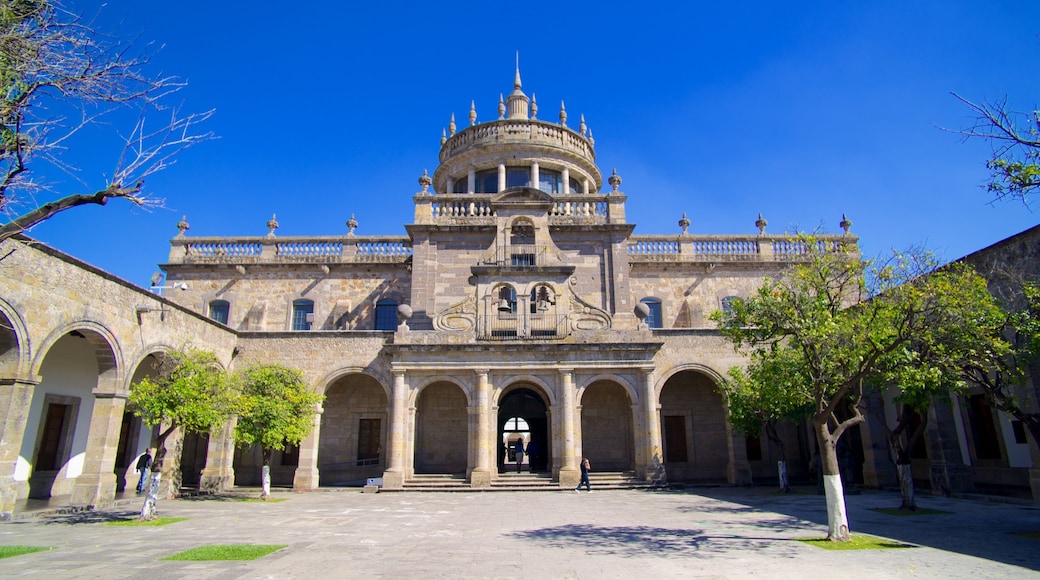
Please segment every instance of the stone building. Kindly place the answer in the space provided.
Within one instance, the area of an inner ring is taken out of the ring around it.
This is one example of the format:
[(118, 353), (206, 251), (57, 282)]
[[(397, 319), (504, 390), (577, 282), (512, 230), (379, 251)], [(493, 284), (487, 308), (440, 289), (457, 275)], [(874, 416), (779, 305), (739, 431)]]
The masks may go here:
[[(385, 490), (445, 484), (485, 489), (510, 483), (574, 487), (581, 457), (620, 482), (746, 483), (775, 477), (776, 454), (766, 441), (747, 437), (729, 427), (716, 385), (727, 369), (744, 361), (714, 328), (708, 316), (805, 256), (807, 248), (789, 236), (768, 234), (761, 215), (748, 235), (693, 235), (683, 214), (675, 234), (636, 234), (625, 216), (626, 198), (616, 171), (605, 179), (596, 164), (595, 141), (583, 118), (573, 127), (562, 104), (555, 121), (540, 120), (536, 102), (523, 92), (518, 70), (511, 94), (499, 100), (496, 119), (478, 123), (475, 103), (463, 130), (453, 120), (441, 138), (439, 165), (432, 176), (423, 171), (405, 236), (361, 236), (352, 215), (342, 235), (283, 237), (273, 216), (266, 235), (251, 237), (193, 237), (182, 219), (165, 265), (165, 283), (145, 290), (24, 237), (0, 243), (0, 512), (27, 497), (69, 496), (75, 505), (104, 505), (132, 478), (134, 459), (149, 445), (150, 433), (124, 406), (132, 384), (153, 371), (154, 356), (187, 343), (215, 352), (227, 369), (267, 360), (301, 368), (313, 390), (326, 395), (309, 438), (275, 456), (274, 482), (304, 490), (380, 480)], [(215, 434), (174, 439), (166, 480), (213, 489), (259, 481), (259, 452), (234, 449), (227, 426)], [(813, 446), (809, 430), (791, 426), (784, 431), (793, 478), (806, 476)], [(822, 244), (856, 250), (857, 239), (842, 219), (843, 234), (821, 237)], [(882, 482), (888, 460), (879, 456), (863, 468), (862, 482)], [(511, 447), (519, 439), (529, 451), (519, 463)]]

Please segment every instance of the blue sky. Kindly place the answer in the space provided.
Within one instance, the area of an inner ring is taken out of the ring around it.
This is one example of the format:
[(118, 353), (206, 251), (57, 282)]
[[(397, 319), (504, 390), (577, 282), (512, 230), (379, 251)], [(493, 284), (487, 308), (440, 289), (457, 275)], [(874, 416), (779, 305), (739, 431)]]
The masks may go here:
[[(843, 212), (851, 219), (865, 256), (921, 244), (952, 260), (1038, 224), (1040, 215), (1015, 202), (993, 203), (983, 188), (990, 145), (967, 141), (936, 127), (966, 128), (973, 117), (949, 92), (977, 101), (1007, 97), (1013, 109), (1030, 111), (1040, 105), (1040, 3), (1033, 0), (822, 2), (549, 3), (251, 2), (113, 0), (103, 4), (70, 0), (69, 9), (97, 17), (97, 26), (109, 34), (164, 45), (152, 61), (153, 73), (178, 75), (189, 83), (176, 99), (186, 111), (217, 110), (206, 126), (221, 138), (182, 153), (173, 167), (148, 179), (147, 191), (166, 200), (166, 208), (147, 212), (119, 202), (67, 212), (34, 229), (30, 235), (142, 286), (165, 259), (180, 216), (187, 215), (194, 236), (266, 234), (265, 222), (276, 212), (280, 235), (345, 235), (347, 218), (356, 214), (359, 235), (405, 235), (419, 174), (436, 168), (440, 136), (452, 113), (463, 128), (473, 99), (481, 122), (495, 118), (499, 94), (511, 91), (515, 53), (519, 51), (524, 91), (537, 94), (540, 119), (555, 119), (562, 98), (573, 126), (583, 113), (596, 138), (597, 160), (605, 176), (616, 167), (628, 196), (627, 215), (637, 234), (675, 234), (683, 211), (689, 216), (691, 233), (751, 234), (759, 211), (769, 222), (768, 232), (822, 229), (836, 233)], [(59, 192), (100, 189), (120, 150), (112, 135), (94, 131), (72, 144), (67, 159), (80, 168), (79, 182), (54, 183)]]

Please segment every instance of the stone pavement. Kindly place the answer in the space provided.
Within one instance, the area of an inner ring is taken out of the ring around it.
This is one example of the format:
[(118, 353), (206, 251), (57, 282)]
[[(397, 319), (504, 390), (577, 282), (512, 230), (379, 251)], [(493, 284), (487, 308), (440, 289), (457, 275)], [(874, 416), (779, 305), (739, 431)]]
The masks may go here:
[[(233, 497), (204, 496), (159, 502), (160, 515), (189, 517), (186, 521), (161, 527), (111, 527), (102, 522), (136, 517), (139, 501), (99, 511), (21, 519), (0, 525), (0, 544), (52, 546), (54, 550), (0, 560), (0, 577), (106, 578), (590, 578), (825, 578), (1040, 578), (1040, 538), (1020, 534), (1040, 532), (1040, 506), (921, 496), (919, 506), (948, 513), (894, 517), (871, 509), (899, 506), (898, 494), (868, 491), (846, 498), (853, 533), (873, 534), (915, 546), (904, 549), (832, 552), (791, 539), (825, 535), (824, 497), (805, 493), (781, 495), (768, 488), (701, 488), (682, 491), (524, 492), (393, 493), (363, 494), (353, 490), (277, 493), (278, 503), (242, 502)], [(288, 544), (287, 548), (252, 562), (169, 562), (158, 558), (200, 545), (215, 543)]]

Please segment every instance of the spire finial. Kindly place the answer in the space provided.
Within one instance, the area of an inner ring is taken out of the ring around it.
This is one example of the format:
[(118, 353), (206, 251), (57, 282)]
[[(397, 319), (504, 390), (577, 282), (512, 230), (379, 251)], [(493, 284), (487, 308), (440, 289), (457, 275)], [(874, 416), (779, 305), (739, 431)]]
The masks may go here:
[(178, 222), (176, 227), (179, 231), (178, 238), (182, 238), (185, 237), (185, 232), (191, 227), (187, 221), (185, 214), (179, 222)]
[(531, 109), (531, 119), (533, 120), (537, 118), (538, 106), (537, 106), (535, 93), (532, 93), (530, 111)]
[(269, 230), (267, 237), (275, 237), (275, 230), (280, 226), (276, 219), (276, 214), (273, 213), (271, 218), (266, 224)]
[(587, 128), (583, 114), (580, 115), (579, 133), (584, 137), (585, 137)]
[(447, 139), (446, 132), (443, 128), (442, 131), (441, 141), (440, 142), (442, 146), (446, 143)]
[(477, 116), (475, 108), (475, 101), (471, 100), (471, 108), (469, 113), (469, 117), (470, 125), (471, 126), (475, 125), (476, 123)]
[(350, 219), (346, 223), (348, 230), (348, 236), (354, 236), (354, 231), (359, 225), (355, 218), (355, 214), (352, 212)]
[(451, 114), (450, 122), (448, 128), (449, 133), (452, 137), (456, 132), (456, 125), (455, 120), (454, 113)]
[(761, 213), (759, 213), (754, 225), (759, 229), (760, 235), (765, 235), (765, 229), (768, 224), (767, 220), (763, 217)]
[(519, 68), (519, 54), (516, 50), (516, 70), (514, 82), (514, 89), (520, 89), (522, 85), (521, 84), (521, 80)]
[(847, 219), (846, 215), (847, 214), (843, 213), (841, 222), (839, 222), (839, 226), (844, 230), (845, 235), (849, 235), (849, 231), (852, 225), (852, 221)]
[(688, 228), (691, 222), (687, 217), (686, 212), (683, 212), (681, 218), (678, 223), (681, 229), (683, 235), (688, 234)]
[(498, 109), (499, 119), (500, 120), (504, 119), (505, 113), (505, 107), (503, 95), (500, 92), (500, 100), (498, 105)]
[(591, 128), (588, 128), (588, 141), (590, 145), (590, 146), (594, 147), (595, 145), (595, 140), (593, 136)]
[(612, 188), (612, 192), (618, 192), (622, 181), (621, 177), (617, 173), (615, 168), (612, 173), (612, 175), (608, 178), (608, 182)]
[(561, 100), (561, 106), (559, 116), (560, 123), (562, 126), (566, 126), (567, 114), (565, 109), (565, 105), (563, 100)]
[(432, 183), (432, 179), (430, 178), (426, 169), (424, 169), (422, 176), (418, 179), (418, 183), (420, 184), (422, 189), (421, 193), (428, 193), (428, 188)]

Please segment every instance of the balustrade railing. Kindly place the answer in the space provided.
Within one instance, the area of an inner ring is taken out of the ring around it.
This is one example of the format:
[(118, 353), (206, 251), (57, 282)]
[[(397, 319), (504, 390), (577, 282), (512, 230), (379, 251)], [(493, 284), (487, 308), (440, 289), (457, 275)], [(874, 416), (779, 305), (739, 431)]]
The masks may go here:
[(391, 262), (404, 261), (412, 255), (411, 241), (408, 237), (390, 236), (338, 236), (334, 237), (263, 237), (237, 238), (176, 238), (171, 241), (170, 263), (240, 263), (245, 264), (268, 263), (341, 263), (383, 261)]
[(565, 337), (570, 334), (567, 314), (541, 313), (533, 314), (522, 312), (517, 313), (502, 313), (485, 315), (478, 317), (478, 338), (485, 340), (514, 341), (523, 340), (551, 340)]
[(626, 247), (631, 261), (637, 262), (643, 259), (648, 261), (661, 260), (679, 261), (690, 260), (765, 260), (786, 260), (818, 252), (836, 251), (846, 248), (855, 249), (858, 239), (854, 236), (834, 235), (816, 236), (815, 250), (804, 240), (788, 236), (774, 236), (752, 235), (743, 236), (721, 235), (696, 236), (687, 234), (679, 236), (633, 236)]
[(452, 156), (471, 147), (478, 146), (489, 143), (528, 143), (550, 145), (578, 152), (591, 161), (596, 158), (590, 142), (571, 129), (551, 123), (535, 120), (501, 120), (476, 125), (465, 129), (450, 137), (441, 148), (440, 159), (442, 163)]

